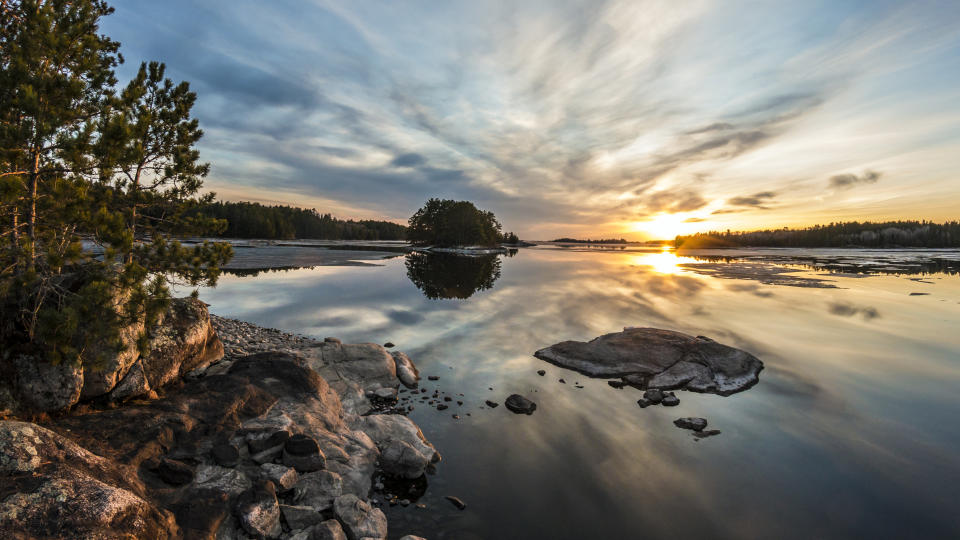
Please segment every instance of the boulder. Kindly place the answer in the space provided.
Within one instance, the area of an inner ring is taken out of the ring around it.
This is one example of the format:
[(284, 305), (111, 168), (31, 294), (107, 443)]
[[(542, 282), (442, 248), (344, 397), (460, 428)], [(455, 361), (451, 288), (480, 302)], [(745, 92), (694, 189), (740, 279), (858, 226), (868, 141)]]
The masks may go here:
[(410, 388), (416, 388), (420, 379), (419, 371), (409, 357), (404, 353), (397, 351), (392, 351), (391, 354), (394, 359), (396, 367), (396, 374), (401, 383)]
[(385, 540), (387, 533), (387, 519), (381, 510), (371, 507), (368, 503), (351, 494), (338, 497), (334, 502), (334, 514), (343, 527), (349, 540), (372, 539)]
[(172, 538), (180, 535), (179, 529), (170, 513), (160, 510), (143, 497), (144, 487), (133, 470), (87, 451), (72, 441), (48, 429), (26, 422), (0, 421), (0, 538), (113, 538), (131, 536), (141, 538)]
[(398, 397), (398, 389), (389, 387), (385, 387), (383, 388), (377, 389), (372, 392), (372, 397), (382, 401), (393, 402), (397, 401)]
[(173, 300), (161, 323), (151, 331), (149, 347), (150, 351), (141, 361), (150, 388), (158, 388), (194, 370), (204, 368), (223, 357), (223, 346), (210, 320), (208, 309), (204, 303), (196, 299), (187, 297)]
[(83, 383), (83, 370), (81, 366), (66, 362), (54, 364), (36, 357), (21, 354), (14, 356), (12, 365), (18, 402), (14, 409), (29, 413), (62, 411), (76, 404), (80, 399)]
[(285, 443), (282, 456), (283, 464), (289, 467), (294, 467), (298, 472), (303, 473), (316, 471), (324, 468), (326, 460), (325, 455), (321, 452), (317, 443), (314, 439), (302, 434), (297, 434), (290, 437)]
[(607, 334), (588, 342), (567, 341), (536, 351), (535, 356), (543, 360), (594, 377), (621, 377), (632, 384), (640, 383), (644, 388), (681, 389), (727, 395), (747, 389), (758, 382), (763, 363), (748, 352), (721, 344), (702, 336), (696, 337), (673, 331), (651, 328), (627, 328), (622, 332)]
[(657, 404), (663, 401), (664, 395), (662, 390), (658, 389), (648, 389), (643, 393), (643, 398), (647, 400), (652, 404)]
[(264, 476), (275, 484), (278, 489), (285, 490), (292, 488), (299, 480), (299, 476), (296, 469), (284, 465), (271, 463), (265, 463), (261, 465), (260, 469)]
[(307, 529), (319, 524), (324, 521), (323, 515), (319, 511), (314, 508), (306, 506), (280, 505), (280, 511), (290, 529), (295, 530), (302, 530)]
[(372, 415), (361, 418), (359, 428), (371, 438), (381, 450), (386, 449), (393, 440), (399, 440), (408, 444), (420, 454), (428, 458), (430, 463), (440, 462), (441, 456), (431, 444), (427, 442), (419, 428), (407, 416), (390, 414), (382, 415)]
[(242, 472), (235, 469), (222, 467), (214, 465), (208, 465), (200, 464), (196, 469), (194, 476), (194, 482), (197, 487), (209, 491), (225, 494), (229, 496), (236, 496), (244, 492), (252, 486), (252, 481)]
[(248, 449), (251, 455), (258, 454), (266, 450), (277, 448), (283, 449), (287, 441), (290, 437), (289, 431), (285, 430), (278, 430), (271, 433), (263, 432), (249, 435), (247, 439)]
[(240, 455), (238, 449), (235, 445), (228, 443), (213, 446), (211, 452), (211, 456), (217, 464), (222, 467), (234, 467), (238, 464)]
[(347, 537), (342, 527), (338, 521), (334, 519), (329, 519), (313, 527), (310, 531), (309, 540), (347, 540)]
[(162, 459), (157, 469), (157, 473), (163, 481), (171, 485), (178, 486), (190, 483), (194, 478), (194, 472), (192, 468), (183, 462), (171, 459)]
[[(149, 393), (151, 389), (148, 382), (140, 360), (138, 359), (130, 368), (120, 381), (109, 393), (109, 399), (112, 401), (123, 401), (133, 398), (143, 396)], [(86, 390), (86, 381), (84, 387)]]
[(331, 471), (319, 471), (301, 475), (294, 487), (295, 493), (294, 497), (296, 504), (311, 507), (319, 511), (325, 510), (331, 507), (335, 499), (343, 495), (343, 482), (341, 476)]
[(431, 456), (425, 455), (408, 443), (399, 439), (392, 439), (381, 451), (380, 466), (384, 473), (398, 478), (415, 479), (423, 475), (426, 469), (431, 462)]
[(530, 400), (518, 394), (513, 394), (505, 400), (504, 405), (513, 413), (531, 415), (536, 409), (536, 404)]
[(273, 483), (267, 480), (257, 482), (249, 489), (240, 495), (236, 508), (236, 514), (244, 531), (248, 534), (257, 538), (277, 538), (283, 533), (280, 521), (280, 511)]
[[(111, 349), (105, 343), (85, 352), (85, 357), (91, 360), (84, 362), (84, 380), (81, 399), (86, 400), (106, 394), (112, 390), (123, 380), (140, 356), (137, 342), (144, 329), (144, 324), (142, 319), (119, 330), (119, 337), (121, 345), (119, 350)], [(134, 380), (128, 383), (128, 390), (135, 386)]]

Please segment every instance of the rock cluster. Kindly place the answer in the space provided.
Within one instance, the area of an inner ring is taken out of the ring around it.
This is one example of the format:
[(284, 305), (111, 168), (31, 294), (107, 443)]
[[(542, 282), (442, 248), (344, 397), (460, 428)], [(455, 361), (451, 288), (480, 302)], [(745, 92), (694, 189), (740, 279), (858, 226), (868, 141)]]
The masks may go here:
[(223, 347), (211, 323), (207, 305), (191, 297), (172, 300), (170, 307), (157, 325), (148, 331), (150, 353), (141, 355), (136, 345), (138, 337), (143, 330), (143, 324), (134, 324), (121, 330), (122, 348), (119, 352), (103, 353), (107, 356), (94, 367), (63, 363), (55, 365), (41, 358), (19, 355), (10, 360), (9, 375), (0, 380), (0, 414), (25, 415), (62, 411), (75, 405), (79, 402), (105, 398), (112, 401), (122, 401), (145, 395), (195, 370), (202, 369), (219, 360), (223, 355)]
[[(40, 425), (10, 420), (0, 421), (0, 537), (114, 538), (201, 538), (386, 539), (387, 521), (383, 512), (368, 500), (374, 476), (385, 475), (406, 479), (418, 478), (441, 457), (409, 418), (392, 414), (368, 414), (373, 408), (367, 394), (416, 381), (416, 368), (405, 354), (391, 354), (379, 345), (289, 338), (283, 334), (214, 317), (214, 324), (221, 328), (227, 354), (220, 363), (194, 370), (184, 380), (174, 376), (157, 400), (133, 400), (120, 407), (80, 410)], [(175, 360), (142, 371), (148, 381), (180, 371)], [(273, 351), (246, 355), (261, 346), (274, 347)], [(230, 328), (249, 330), (250, 336), (238, 337)], [(255, 340), (258, 335), (276, 338)]]

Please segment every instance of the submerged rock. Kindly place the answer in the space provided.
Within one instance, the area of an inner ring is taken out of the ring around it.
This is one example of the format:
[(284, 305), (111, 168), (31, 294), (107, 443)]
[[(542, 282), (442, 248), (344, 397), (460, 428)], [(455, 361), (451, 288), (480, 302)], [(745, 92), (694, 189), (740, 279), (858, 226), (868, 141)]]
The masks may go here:
[(706, 419), (695, 417), (685, 417), (674, 420), (674, 424), (678, 427), (683, 429), (687, 429), (700, 432), (705, 429), (708, 423)]
[(536, 404), (530, 400), (518, 394), (514, 394), (509, 396), (504, 403), (509, 410), (517, 414), (522, 414), (531, 415), (536, 409)]
[(747, 389), (758, 382), (763, 363), (748, 352), (721, 344), (702, 336), (696, 337), (673, 331), (651, 328), (629, 328), (621, 332), (603, 335), (589, 342), (565, 341), (537, 351), (535, 357), (593, 377), (622, 377), (628, 382), (645, 388), (664, 389), (681, 389), (727, 395)]
[(455, 496), (446, 496), (445, 498), (453, 505), (460, 510), (464, 510), (466, 507), (466, 503), (459, 498)]

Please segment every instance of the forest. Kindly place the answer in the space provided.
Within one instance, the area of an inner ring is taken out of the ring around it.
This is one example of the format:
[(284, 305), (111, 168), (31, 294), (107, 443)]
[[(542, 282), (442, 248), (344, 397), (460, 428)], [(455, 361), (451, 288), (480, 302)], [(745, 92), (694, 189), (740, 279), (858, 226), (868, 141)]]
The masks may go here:
[(954, 221), (939, 223), (919, 221), (860, 222), (854, 221), (827, 224), (798, 229), (789, 228), (743, 232), (710, 232), (676, 237), (674, 245), (678, 248), (771, 247), (852, 247), (885, 248), (915, 247), (936, 248), (960, 247), (960, 222)]
[(195, 211), (207, 217), (226, 221), (226, 228), (219, 236), (230, 238), (284, 239), (370, 240), (402, 240), (406, 238), (406, 227), (389, 221), (369, 220), (345, 220), (336, 218), (328, 213), (321, 213), (315, 209), (308, 209), (285, 206), (270, 206), (249, 202), (228, 202), (218, 201), (199, 206)]

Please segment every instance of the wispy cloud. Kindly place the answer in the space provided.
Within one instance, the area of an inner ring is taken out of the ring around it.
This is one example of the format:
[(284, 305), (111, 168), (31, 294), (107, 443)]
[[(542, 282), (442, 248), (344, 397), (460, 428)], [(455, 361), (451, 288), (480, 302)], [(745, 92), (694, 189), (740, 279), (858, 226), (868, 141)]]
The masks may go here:
[(880, 178), (882, 174), (878, 172), (869, 170), (860, 175), (848, 173), (831, 176), (828, 183), (831, 187), (844, 189), (853, 187), (857, 185), (876, 183)]
[[(960, 203), (960, 189), (949, 177), (951, 161), (960, 149), (954, 105), (960, 101), (960, 74), (951, 68), (960, 52), (960, 5), (844, 5), (796, 3), (787, 7), (751, 5), (748, 13), (714, 1), (621, 0), (553, 2), (451, 2), (438, 6), (337, 1), (249, 3), (128, 0), (104, 23), (104, 31), (122, 41), (126, 58), (166, 60), (171, 75), (189, 80), (199, 93), (196, 113), (207, 134), (201, 144), (202, 156), (214, 164), (207, 186), (236, 198), (272, 190), (290, 204), (331, 204), (363, 214), (405, 219), (429, 196), (473, 199), (520, 233), (549, 237), (589, 228), (599, 232), (661, 212), (702, 212), (703, 227), (769, 221), (775, 206), (777, 219), (793, 222), (820, 212), (833, 217), (850, 207), (822, 197), (823, 177), (836, 191), (877, 182), (883, 169), (883, 189), (928, 186), (942, 199)], [(903, 212), (887, 192), (877, 193), (873, 212)], [(868, 206), (877, 190), (857, 190)], [(803, 185), (796, 178), (822, 179)]]

